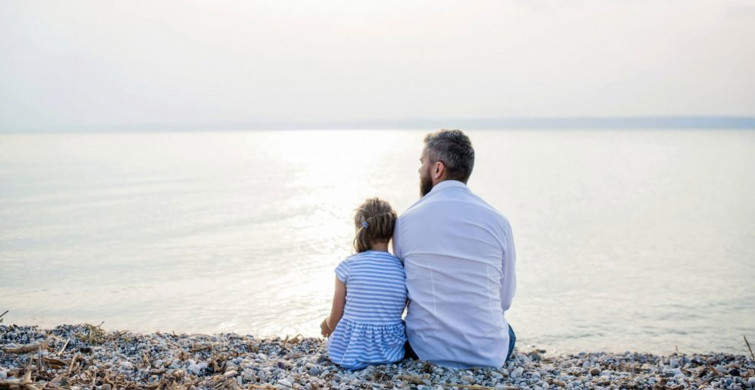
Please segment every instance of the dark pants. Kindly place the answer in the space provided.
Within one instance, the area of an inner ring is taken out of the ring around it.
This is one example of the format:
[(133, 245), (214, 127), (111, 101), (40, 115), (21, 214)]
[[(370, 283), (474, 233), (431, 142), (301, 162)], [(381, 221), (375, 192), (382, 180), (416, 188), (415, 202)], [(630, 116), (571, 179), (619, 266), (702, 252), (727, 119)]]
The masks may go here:
[[(516, 340), (516, 336), (510, 324), (508, 326), (509, 339), (509, 343), (508, 354), (506, 360), (507, 361), (509, 360), (513, 352), (515, 346)], [(414, 359), (420, 360), (419, 358), (407, 340), (405, 344), (405, 358)]]

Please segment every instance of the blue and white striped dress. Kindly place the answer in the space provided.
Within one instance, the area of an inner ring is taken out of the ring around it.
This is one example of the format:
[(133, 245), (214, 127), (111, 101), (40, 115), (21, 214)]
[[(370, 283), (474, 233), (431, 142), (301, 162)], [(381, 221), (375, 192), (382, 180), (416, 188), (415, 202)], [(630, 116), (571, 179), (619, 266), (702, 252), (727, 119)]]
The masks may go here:
[(328, 353), (331, 360), (342, 367), (350, 369), (360, 369), (372, 364), (385, 364), (399, 361), (404, 358), (405, 328), (401, 318), (406, 301), (405, 272), (399, 259), (387, 252), (370, 250), (350, 256), (339, 264), (335, 271), (337, 276), (346, 286), (346, 303), (343, 316), (337, 325), (328, 341)]

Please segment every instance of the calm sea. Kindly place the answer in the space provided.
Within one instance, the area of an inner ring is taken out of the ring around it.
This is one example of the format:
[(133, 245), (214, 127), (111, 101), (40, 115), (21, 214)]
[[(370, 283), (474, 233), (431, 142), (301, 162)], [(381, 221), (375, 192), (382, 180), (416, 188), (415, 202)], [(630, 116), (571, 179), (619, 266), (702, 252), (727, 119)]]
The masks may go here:
[[(401, 212), (418, 199), (418, 169), (424, 131), (291, 131), (119, 133), (0, 135), (0, 313), (10, 309), (3, 322), (52, 326), (63, 323), (103, 323), (105, 328), (145, 332), (162, 331), (317, 336), (319, 323), (329, 311), (335, 265), (351, 252), (353, 209), (366, 197), (381, 196)], [(751, 131), (468, 131), (477, 151), (476, 167), (468, 186), (511, 219), (517, 249), (518, 291), (508, 316), (522, 343), (556, 352), (607, 351), (748, 353), (742, 337), (755, 341), (755, 132)]]

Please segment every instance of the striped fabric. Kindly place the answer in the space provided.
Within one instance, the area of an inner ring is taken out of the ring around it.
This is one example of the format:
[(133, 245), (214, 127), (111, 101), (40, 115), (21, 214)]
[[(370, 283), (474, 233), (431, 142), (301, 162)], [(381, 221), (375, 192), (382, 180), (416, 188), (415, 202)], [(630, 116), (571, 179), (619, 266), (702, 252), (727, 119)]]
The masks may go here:
[(405, 329), (401, 318), (406, 301), (405, 273), (400, 260), (387, 252), (379, 251), (366, 251), (352, 256), (340, 263), (335, 271), (337, 276), (346, 286), (347, 293), (344, 314), (328, 341), (328, 352), (331, 360), (342, 367), (350, 369), (360, 369), (369, 365), (392, 363), (404, 358)]

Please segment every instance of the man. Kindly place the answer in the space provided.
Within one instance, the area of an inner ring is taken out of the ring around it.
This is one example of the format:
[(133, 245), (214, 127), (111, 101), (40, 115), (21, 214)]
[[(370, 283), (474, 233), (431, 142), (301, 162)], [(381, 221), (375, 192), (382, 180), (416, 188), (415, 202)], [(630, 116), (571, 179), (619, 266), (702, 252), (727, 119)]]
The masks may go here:
[(409, 303), (406, 321), (407, 335), (411, 350), (421, 359), (443, 366), (455, 368), (480, 367), (502, 367), (513, 349), (515, 337), (505, 318), (505, 312), (510, 307), (516, 286), (515, 271), (515, 253), (511, 228), (505, 217), (470, 191), (466, 185), (474, 164), (474, 151), (468, 137), (460, 130), (440, 130), (426, 136), (419, 169), (421, 198), (398, 219), (394, 233), (394, 254), (404, 262)]

